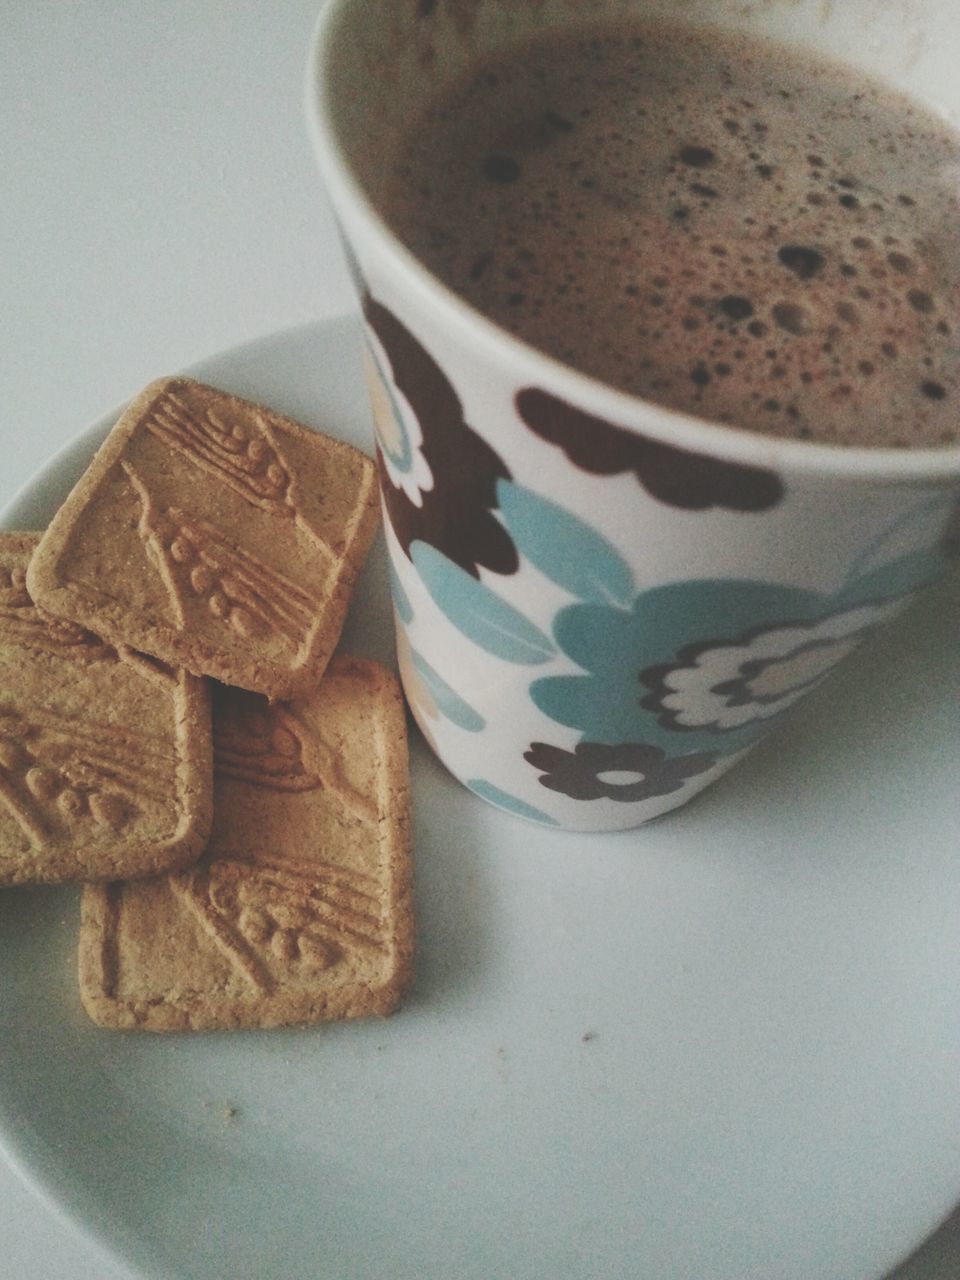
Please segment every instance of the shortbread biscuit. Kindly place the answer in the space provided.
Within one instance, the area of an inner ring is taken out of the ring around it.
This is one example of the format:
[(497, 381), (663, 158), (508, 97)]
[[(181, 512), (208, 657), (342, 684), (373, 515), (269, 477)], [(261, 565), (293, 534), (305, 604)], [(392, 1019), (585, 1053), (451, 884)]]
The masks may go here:
[(25, 569), (41, 535), (34, 533), (0, 533), (0, 885), (149, 875), (196, 861), (203, 849), (211, 825), (212, 799), (210, 708), (207, 690), (199, 679), (122, 648), (114, 649), (83, 628), (46, 617), (37, 610), (25, 587)]
[(153, 382), (131, 403), (50, 525), (27, 573), (30, 592), (44, 610), (87, 627), (112, 643), (124, 643), (200, 675), (283, 699), (316, 685), (338, 639), (352, 588), (376, 528), (377, 513), (374, 463), (360, 451), (256, 405), (181, 377)]
[(337, 656), (316, 691), (290, 704), (270, 704), (261, 696), (219, 686), (214, 691), (215, 803), (213, 830), (206, 855), (188, 871), (144, 881), (84, 887), (79, 956), (81, 997), (91, 1019), (106, 1027), (156, 1030), (258, 1027), (390, 1013), (399, 1001), (411, 969), (412, 927), (408, 778), (405, 717), (397, 679), (373, 662)]

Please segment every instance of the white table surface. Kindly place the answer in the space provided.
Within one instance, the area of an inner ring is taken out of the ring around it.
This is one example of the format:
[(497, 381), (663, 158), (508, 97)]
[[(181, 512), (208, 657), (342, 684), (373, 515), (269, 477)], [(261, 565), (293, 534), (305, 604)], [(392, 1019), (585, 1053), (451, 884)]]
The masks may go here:
[[(4, 317), (0, 363), (0, 507), (73, 435), (149, 381), (221, 349), (281, 328), (346, 312), (355, 302), (302, 124), (302, 80), (306, 46), (320, 0), (212, 0), (130, 4), (128, 0), (78, 0), (40, 5), (0, 0), (0, 170), (3, 196), (0, 223), (0, 313)], [(131, 1280), (132, 1274), (66, 1226), (19, 1178), (0, 1153), (0, 1280)], [(956, 1280), (960, 1273), (960, 1213), (897, 1273), (896, 1280)]]

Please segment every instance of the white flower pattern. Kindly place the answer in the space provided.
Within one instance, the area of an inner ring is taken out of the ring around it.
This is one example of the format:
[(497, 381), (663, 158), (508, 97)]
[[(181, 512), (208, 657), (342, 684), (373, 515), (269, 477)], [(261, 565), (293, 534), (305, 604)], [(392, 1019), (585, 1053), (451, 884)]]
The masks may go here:
[(374, 425), (385, 467), (393, 484), (402, 491), (414, 506), (422, 507), (424, 493), (434, 489), (434, 477), (422, 450), (423, 438), (419, 420), (403, 394), (383, 371), (389, 366), (375, 333), (368, 326), (363, 354), (365, 371), (373, 413)]
[(765, 629), (734, 644), (696, 646), (681, 653), (682, 663), (659, 672), (659, 706), (674, 728), (727, 730), (778, 715), (818, 682), (858, 645), (866, 632), (898, 610), (899, 602), (858, 605), (815, 621)]

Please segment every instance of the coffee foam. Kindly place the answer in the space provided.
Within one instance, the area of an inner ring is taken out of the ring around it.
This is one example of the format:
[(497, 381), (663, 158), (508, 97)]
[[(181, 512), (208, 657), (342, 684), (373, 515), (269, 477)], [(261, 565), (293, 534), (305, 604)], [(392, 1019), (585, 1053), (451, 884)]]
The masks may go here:
[(511, 60), (484, 67), (429, 112), (397, 167), (387, 211), (399, 233), (439, 276), (490, 317), (541, 349), (622, 389), (699, 416), (772, 434), (846, 444), (935, 446), (958, 441), (960, 286), (957, 201), (960, 141), (945, 125), (885, 87), (847, 69), (757, 42), (660, 26), (570, 36), (526, 47)]

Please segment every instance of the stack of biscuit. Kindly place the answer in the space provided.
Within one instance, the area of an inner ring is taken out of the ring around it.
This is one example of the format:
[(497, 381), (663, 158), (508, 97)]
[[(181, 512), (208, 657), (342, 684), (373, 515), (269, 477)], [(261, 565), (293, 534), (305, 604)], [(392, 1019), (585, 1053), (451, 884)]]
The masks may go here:
[(45, 532), (0, 534), (0, 885), (83, 881), (79, 955), (80, 991), (85, 1010), (101, 1026), (159, 1030), (270, 1026), (393, 1011), (411, 972), (412, 931), (406, 722), (394, 674), (368, 660), (333, 655), (354, 583), (376, 528), (375, 470), (367, 456), (270, 410), (179, 377), (152, 383), (131, 403)]

